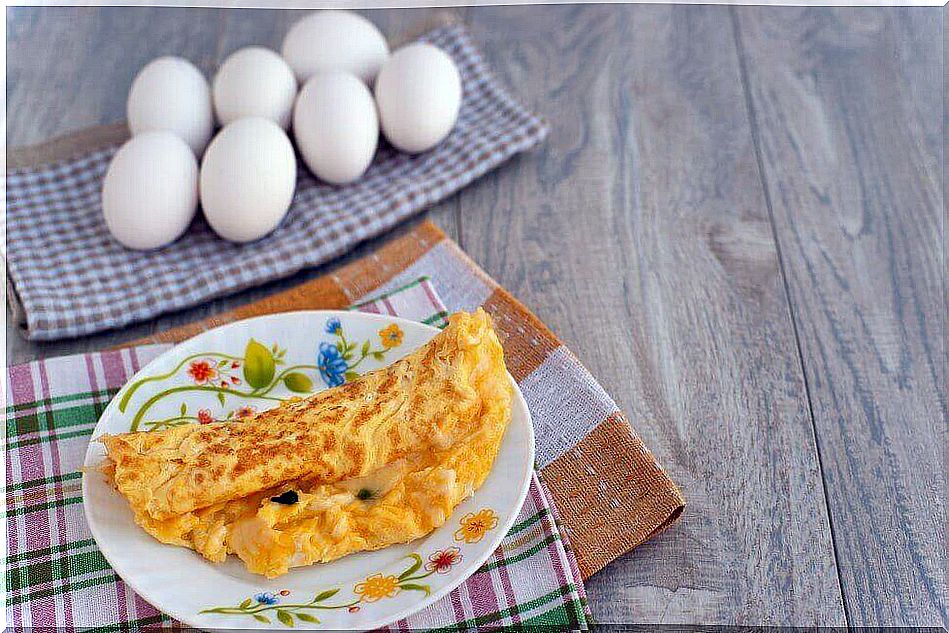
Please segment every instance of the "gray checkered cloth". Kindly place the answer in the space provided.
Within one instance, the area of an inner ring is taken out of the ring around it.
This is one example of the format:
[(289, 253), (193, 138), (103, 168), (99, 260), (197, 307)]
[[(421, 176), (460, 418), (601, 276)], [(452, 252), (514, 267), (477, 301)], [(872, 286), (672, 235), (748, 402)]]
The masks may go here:
[(111, 238), (104, 223), (100, 203), (101, 182), (116, 146), (66, 161), (7, 172), (7, 271), (22, 311), (22, 318), (28, 339), (49, 340), (87, 334), (140, 321), (285, 276), (332, 259), (461, 188), (515, 154), (538, 144), (548, 132), (545, 123), (518, 103), (501, 88), (462, 29), (454, 25), (434, 30), (422, 38), (451, 54), (461, 73), (464, 95), (457, 125), (447, 140), (431, 151), (413, 157), (399, 153), (383, 143), (366, 175), (355, 184), (339, 188), (320, 183), (304, 168), (299, 169), (296, 192), (289, 213), (279, 228), (269, 236), (252, 244), (237, 245), (222, 241), (200, 217), (179, 241), (155, 252), (128, 251)]

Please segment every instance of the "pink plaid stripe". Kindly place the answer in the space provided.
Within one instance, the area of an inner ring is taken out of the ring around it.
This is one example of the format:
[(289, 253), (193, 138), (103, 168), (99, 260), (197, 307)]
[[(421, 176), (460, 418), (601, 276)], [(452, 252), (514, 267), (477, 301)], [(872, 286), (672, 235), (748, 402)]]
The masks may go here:
[[(79, 470), (91, 432), (109, 400), (137, 370), (171, 346), (153, 345), (108, 352), (55, 358), (8, 368), (6, 384), (10, 402), (4, 402), (7, 418), (7, 625), (18, 630), (34, 627), (120, 627), (127, 629), (182, 627), (137, 596), (112, 571), (94, 545), (82, 512)], [(455, 591), (423, 611), (390, 627), (392, 631), (443, 628), (457, 630), (548, 622), (570, 628), (586, 628), (589, 617), (584, 590), (576, 564), (545, 487), (535, 476), (514, 528), (485, 565)], [(387, 314), (442, 325), (446, 309), (428, 279), (423, 278), (378, 299), (354, 307), (362, 311)]]

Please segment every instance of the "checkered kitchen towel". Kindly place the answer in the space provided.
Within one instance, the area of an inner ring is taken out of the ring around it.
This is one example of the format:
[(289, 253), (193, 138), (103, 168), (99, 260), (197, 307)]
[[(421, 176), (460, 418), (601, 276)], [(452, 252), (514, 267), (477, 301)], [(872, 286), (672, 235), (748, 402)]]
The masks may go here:
[(445, 26), (422, 37), (452, 55), (461, 73), (464, 95), (457, 125), (451, 135), (434, 150), (411, 157), (382, 145), (371, 167), (359, 182), (341, 188), (320, 183), (300, 164), (296, 192), (287, 218), (272, 235), (249, 245), (236, 245), (220, 240), (200, 217), (181, 240), (163, 249), (144, 253), (127, 250), (110, 237), (101, 215), (100, 184), (111, 158), (126, 134), (123, 127), (99, 128), (50, 143), (47, 147), (13, 150), (8, 154), (7, 191), (7, 263), (15, 316), (30, 339), (45, 340), (82, 335), (154, 317), (161, 313), (188, 307), (328, 261), (461, 188), (515, 154), (538, 144), (547, 133), (546, 125), (501, 88), (460, 26)]
[[(111, 631), (180, 626), (139, 597), (117, 577), (96, 547), (83, 516), (79, 471), (93, 426), (110, 399), (137, 369), (171, 346), (157, 343), (109, 352), (56, 358), (13, 367), (8, 370), (7, 437), (7, 626), (19, 630), (36, 627), (65, 628), (95, 627)], [(590, 615), (576, 562), (545, 486), (535, 477), (515, 525), (485, 565), (449, 595), (419, 613), (392, 626), (393, 630), (445, 629), (458, 631), (484, 627), (523, 625), (548, 625), (557, 629), (587, 629)], [(422, 278), (358, 309), (442, 325), (447, 312), (428, 280)]]

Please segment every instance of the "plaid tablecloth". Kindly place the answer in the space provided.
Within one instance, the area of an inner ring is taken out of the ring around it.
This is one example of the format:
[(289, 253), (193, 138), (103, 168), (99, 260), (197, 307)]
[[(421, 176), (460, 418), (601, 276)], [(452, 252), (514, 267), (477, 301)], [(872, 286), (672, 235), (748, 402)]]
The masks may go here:
[(219, 239), (200, 216), (181, 240), (154, 252), (136, 252), (125, 249), (110, 236), (102, 218), (100, 196), (102, 180), (110, 160), (125, 135), (124, 126), (88, 130), (43, 146), (8, 151), (7, 192), (7, 264), (15, 315), (29, 339), (46, 340), (82, 335), (123, 325), (193, 305), (323, 263), (459, 189), (517, 153), (536, 145), (546, 136), (546, 124), (511, 98), (492, 75), (460, 26), (437, 28), (422, 38), (446, 51), (456, 62), (463, 82), (463, 100), (457, 124), (450, 136), (435, 149), (415, 156), (402, 155), (383, 143), (369, 171), (356, 183), (341, 188), (318, 183), (300, 163), (296, 192), (288, 216), (273, 234), (252, 244), (235, 245)]
[[(152, 344), (108, 352), (62, 357), (11, 367), (7, 374), (6, 431), (7, 626), (15, 629), (92, 627), (107, 631), (180, 626), (138, 596), (116, 576), (94, 544), (83, 514), (79, 472), (92, 429), (108, 402), (132, 374), (171, 345)], [(589, 613), (578, 566), (545, 485), (535, 476), (516, 523), (487, 563), (456, 590), (421, 612), (392, 626), (392, 630), (442, 629), (450, 631), (497, 626), (546, 625), (559, 629), (587, 629)], [(365, 311), (391, 314), (438, 325), (444, 324), (445, 308), (428, 279), (423, 278), (357, 308)]]

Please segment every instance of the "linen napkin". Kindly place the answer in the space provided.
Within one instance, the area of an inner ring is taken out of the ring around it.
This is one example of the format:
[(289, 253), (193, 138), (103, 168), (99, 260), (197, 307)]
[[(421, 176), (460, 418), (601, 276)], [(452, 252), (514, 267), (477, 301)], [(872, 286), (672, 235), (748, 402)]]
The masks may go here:
[[(7, 478), (7, 626), (17, 629), (98, 627), (104, 630), (133, 630), (182, 626), (146, 602), (117, 577), (95, 545), (83, 516), (79, 469), (94, 425), (110, 399), (135, 371), (168, 348), (169, 344), (154, 344), (100, 353), (62, 357), (11, 367), (7, 375)], [(469, 630), (475, 628), (513, 626), (587, 629), (590, 618), (583, 586), (567, 536), (562, 532), (548, 492), (535, 474), (526, 501), (506, 538), (483, 566), (452, 593), (420, 612), (391, 626), (390, 630)], [(447, 312), (429, 280), (421, 279), (357, 308), (364, 311), (390, 314), (442, 326)]]
[(197, 304), (326, 262), (461, 188), (514, 155), (539, 143), (548, 132), (545, 123), (518, 103), (500, 86), (463, 30), (458, 25), (439, 28), (420, 38), (441, 48), (455, 60), (462, 78), (463, 99), (457, 124), (450, 136), (433, 150), (409, 157), (383, 144), (366, 174), (357, 182), (342, 188), (318, 183), (299, 161), (297, 188), (288, 216), (272, 235), (250, 244), (238, 245), (219, 240), (200, 216), (181, 240), (153, 252), (128, 251), (110, 237), (102, 217), (100, 195), (102, 180), (112, 156), (127, 135), (124, 124), (92, 129), (39, 146), (8, 151), (7, 192), (7, 249), (8, 291), (16, 317), (28, 339), (48, 340), (82, 335), (124, 325)]
[(492, 316), (504, 344), (506, 364), (525, 395), (535, 426), (537, 466), (572, 543), (584, 579), (670, 525), (681, 513), (686, 503), (677, 487), (631, 427), (625, 415), (580, 362), (539, 319), (485, 273), (432, 223), (425, 221), (362, 258), (291, 289), (203, 321), (169, 330), (140, 342), (174, 342), (184, 340), (205, 329), (255, 315), (302, 309), (337, 308), (389, 291), (423, 275), (432, 280), (449, 311), (472, 310), (481, 304)]

